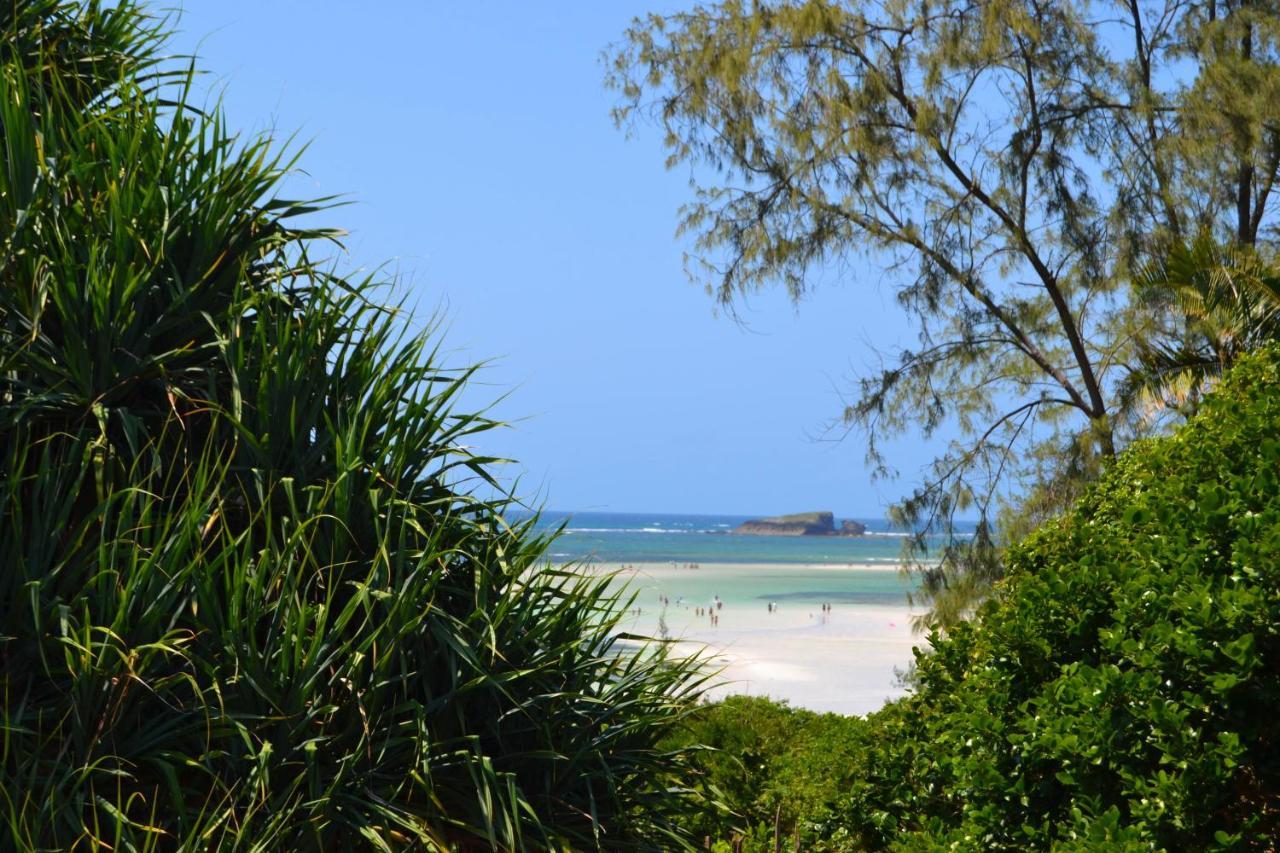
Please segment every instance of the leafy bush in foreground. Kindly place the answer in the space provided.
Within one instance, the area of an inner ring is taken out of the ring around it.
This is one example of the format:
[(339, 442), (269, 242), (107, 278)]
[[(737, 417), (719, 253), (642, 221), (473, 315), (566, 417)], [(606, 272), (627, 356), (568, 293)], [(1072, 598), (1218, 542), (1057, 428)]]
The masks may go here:
[(606, 580), (577, 578), (544, 567), (545, 539), (502, 520), (507, 500), (477, 500), (464, 484), (487, 479), (486, 460), (467, 453), (460, 442), (494, 424), (452, 406), (469, 373), (441, 369), (427, 335), (412, 333), (395, 311), (379, 305), (376, 284), (337, 277), (308, 255), (329, 233), (290, 224), (310, 206), (278, 199), (275, 189), (287, 168), (264, 139), (238, 143), (217, 118), (184, 105), (183, 78), (168, 79), (153, 55), (161, 31), (133, 5), (42, 1), (5, 5), (0, 15), (0, 564), (0, 846), (6, 849), (258, 849), (619, 847), (676, 844), (681, 752), (657, 746), (695, 699), (691, 664), (617, 652)]
[(690, 717), (686, 731), (672, 738), (673, 744), (700, 748), (692, 760), (690, 779), (702, 784), (709, 806), (690, 818), (688, 826), (697, 841), (709, 837), (727, 849), (773, 851), (777, 842), (789, 851), (796, 845), (807, 851), (838, 851), (859, 849), (839, 825), (840, 809), (866, 747), (866, 725), (861, 718), (811, 712), (759, 697), (735, 696), (701, 707)]
[(919, 659), (919, 693), (867, 719), (866, 744), (845, 811), (844, 826), (869, 847), (992, 849), (1119, 846), (1189, 850), (1272, 848), (1280, 836), (1280, 742), (1274, 717), (1280, 705), (1280, 451), (1280, 350), (1271, 349), (1243, 361), (1197, 416), (1173, 436), (1140, 444), (1127, 452), (1075, 508), (1012, 550), (1010, 579), (976, 621), (959, 627)]
[(699, 838), (708, 834), (725, 850), (770, 851), (777, 842), (813, 850), (1274, 849), (1280, 836), (1280, 595), (1280, 347), (1244, 359), (1193, 420), (1171, 437), (1145, 442), (1128, 451), (1067, 515), (1049, 523), (1011, 552), (1012, 575), (974, 621), (932, 638), (933, 652), (918, 654), (917, 693), (865, 718), (842, 719), (794, 710), (760, 699), (735, 698), (699, 710), (680, 743), (704, 743), (721, 749), (695, 758), (695, 776), (728, 810), (700, 813), (689, 826)]

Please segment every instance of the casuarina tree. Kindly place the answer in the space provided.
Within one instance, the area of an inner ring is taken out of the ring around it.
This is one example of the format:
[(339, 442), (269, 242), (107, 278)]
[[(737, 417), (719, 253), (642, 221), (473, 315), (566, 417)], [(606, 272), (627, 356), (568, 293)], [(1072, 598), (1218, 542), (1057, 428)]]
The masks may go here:
[(976, 514), (983, 522), (972, 540), (950, 537), (940, 567), (929, 553), (923, 589), (940, 624), (958, 619), (1001, 571), (989, 520), (1003, 499), (1021, 496), (1030, 515), (1044, 516), (1064, 507), (1122, 445), (1151, 426), (1122, 400), (1127, 377), (1139, 364), (1137, 343), (1152, 335), (1164, 338), (1182, 322), (1174, 299), (1132, 298), (1135, 277), (1177, 248), (1203, 238), (1268, 253), (1280, 144), (1280, 14), (1260, 2), (1062, 3), (883, 0), (723, 0), (682, 13), (638, 19), (611, 53), (609, 81), (619, 91), (618, 121), (653, 119), (664, 129), (670, 165), (691, 164), (697, 190), (682, 219), (697, 248), (689, 271), (728, 306), (758, 287), (779, 283), (799, 299), (816, 270), (835, 269), (854, 282), (889, 277), (918, 332), (918, 342), (889, 356), (882, 370), (860, 377), (842, 420), (868, 435), (870, 460), (887, 473), (879, 442), (904, 430), (958, 435), (915, 490), (897, 505), (897, 518), (917, 528), (950, 531), (956, 513)]

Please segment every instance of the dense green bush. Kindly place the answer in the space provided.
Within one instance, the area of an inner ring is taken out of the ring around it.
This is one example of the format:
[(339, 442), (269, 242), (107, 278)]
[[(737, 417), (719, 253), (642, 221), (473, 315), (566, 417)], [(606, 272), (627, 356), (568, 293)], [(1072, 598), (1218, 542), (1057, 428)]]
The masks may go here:
[(919, 656), (919, 693), (867, 719), (867, 752), (860, 757), (844, 812), (844, 827), (868, 847), (995, 849), (1118, 846), (1188, 850), (1273, 848), (1280, 835), (1280, 742), (1274, 716), (1280, 701), (1280, 349), (1246, 358), (1193, 420), (1172, 436), (1135, 445), (1066, 516), (1048, 524), (1010, 552), (1011, 577), (975, 620), (934, 641), (934, 653)]
[(672, 737), (670, 746), (696, 747), (689, 780), (701, 786), (708, 806), (691, 818), (688, 826), (696, 840), (710, 838), (723, 848), (750, 851), (773, 851), (778, 842), (789, 851), (798, 844), (802, 850), (819, 852), (859, 849), (840, 825), (841, 808), (867, 747), (864, 739), (867, 728), (862, 719), (796, 709), (761, 697), (734, 696), (700, 708), (680, 734)]
[(711, 836), (725, 849), (772, 851), (776, 842), (816, 850), (905, 849), (1015, 850), (1038, 849), (1274, 849), (1280, 836), (1280, 627), (1280, 348), (1246, 358), (1192, 421), (1172, 436), (1135, 445), (1068, 514), (1048, 524), (1011, 551), (1011, 575), (973, 621), (932, 639), (933, 651), (918, 655), (917, 693), (863, 719), (814, 715), (757, 699), (734, 699), (700, 710), (681, 743), (704, 743), (722, 750), (697, 756), (695, 777), (725, 808), (701, 813), (690, 825), (698, 837)]
[(453, 406), (470, 372), (441, 368), (428, 335), (413, 333), (373, 281), (345, 279), (311, 258), (332, 234), (291, 224), (314, 207), (276, 197), (287, 168), (267, 140), (237, 141), (214, 112), (187, 107), (187, 79), (155, 60), (162, 31), (134, 5), (45, 0), (0, 8), (0, 622), (0, 849), (288, 849), (669, 846), (681, 807), (681, 751), (658, 747), (695, 699), (691, 665), (652, 654), (618, 654), (607, 583), (547, 569), (544, 538), (502, 519), (509, 500), (476, 498), (474, 484), (491, 484), (487, 460), (468, 454), (461, 443), (493, 422)]

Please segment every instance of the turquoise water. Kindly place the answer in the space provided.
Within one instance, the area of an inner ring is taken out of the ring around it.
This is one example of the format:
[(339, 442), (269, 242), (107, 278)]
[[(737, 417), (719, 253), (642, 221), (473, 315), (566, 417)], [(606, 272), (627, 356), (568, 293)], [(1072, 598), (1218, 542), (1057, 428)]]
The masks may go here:
[(643, 609), (645, 618), (656, 613), (665, 597), (667, 617), (679, 622), (681, 611), (692, 613), (695, 607), (710, 605), (717, 597), (726, 604), (764, 612), (767, 602), (775, 602), (780, 609), (810, 611), (825, 603), (835, 606), (881, 605), (904, 606), (914, 579), (905, 579), (897, 569), (905, 534), (879, 519), (858, 519), (869, 531), (861, 537), (787, 537), (732, 534), (732, 530), (748, 517), (727, 515), (687, 515), (652, 513), (544, 512), (538, 524), (547, 531), (564, 525), (549, 554), (554, 561), (595, 563), (610, 568), (633, 564), (666, 566), (680, 571), (664, 571), (660, 579), (643, 571), (618, 577), (636, 596), (635, 605)]
[(539, 524), (550, 529), (565, 524), (565, 531), (552, 547), (550, 556), (556, 560), (573, 561), (587, 560), (608, 563), (725, 563), (808, 564), (884, 564), (888, 569), (897, 565), (905, 533), (891, 529), (883, 519), (858, 519), (869, 531), (862, 537), (787, 537), (732, 534), (732, 530), (749, 517), (724, 515), (682, 515), (653, 513), (545, 512)]
[(854, 605), (903, 606), (911, 583), (895, 569), (810, 568), (803, 566), (769, 565), (734, 565), (705, 562), (700, 568), (664, 573), (660, 580), (640, 571), (623, 575), (618, 578), (636, 596), (635, 604), (647, 612), (663, 610), (662, 595), (668, 600), (669, 617), (692, 607), (712, 606), (717, 598), (729, 606), (741, 605), (752, 611), (766, 612), (766, 605), (771, 601), (784, 610), (795, 608), (812, 611), (824, 603), (837, 607)]

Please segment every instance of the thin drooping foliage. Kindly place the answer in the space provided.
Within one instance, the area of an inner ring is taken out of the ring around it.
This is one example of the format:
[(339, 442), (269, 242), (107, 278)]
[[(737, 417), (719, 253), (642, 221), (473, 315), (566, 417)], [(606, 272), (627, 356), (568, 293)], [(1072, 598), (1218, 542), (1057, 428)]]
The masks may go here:
[[(664, 130), (669, 166), (690, 166), (697, 186), (681, 225), (695, 240), (691, 275), (728, 306), (760, 287), (782, 285), (798, 300), (824, 271), (857, 285), (888, 276), (919, 337), (885, 356), (883, 368), (857, 378), (841, 424), (865, 432), (873, 466), (894, 473), (879, 444), (906, 431), (957, 436), (895, 509), (894, 518), (919, 530), (908, 553), (938, 624), (952, 624), (1004, 571), (997, 561), (1004, 530), (1062, 510), (1133, 439), (1149, 432), (1153, 424), (1127, 403), (1132, 372), (1147, 373), (1138, 343), (1179, 325), (1176, 299), (1134, 299), (1134, 282), (1143, 270), (1203, 233), (1220, 244), (1273, 252), (1276, 177), (1280, 176), (1280, 19), (1273, 4), (1248, 0), (1047, 3), (1022, 0), (718, 0), (636, 20), (610, 55), (609, 82), (620, 92), (619, 122), (651, 119)], [(988, 538), (951, 537), (941, 553), (930, 549), (929, 527), (953, 532), (956, 514), (981, 517)], [(1005, 505), (1030, 497), (1018, 523), (992, 525)]]
[(189, 107), (189, 78), (158, 59), (163, 24), (135, 5), (49, 0), (0, 8), (0, 565), (0, 846), (9, 849), (487, 849), (679, 846), (682, 752), (657, 746), (697, 698), (697, 663), (620, 649), (610, 580), (550, 568), (533, 519), (511, 524), (486, 460), (463, 444), (497, 424), (484, 414), (457, 410), (456, 400), (473, 371), (443, 368), (431, 332), (414, 332), (375, 279), (346, 279), (318, 257), (338, 234), (293, 223), (318, 205), (279, 198), (278, 187), (292, 164), (266, 139), (237, 139), (215, 111)]

